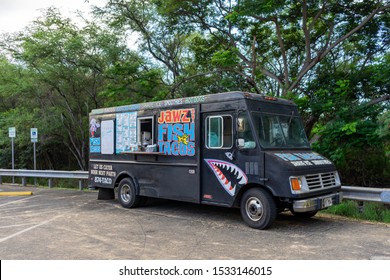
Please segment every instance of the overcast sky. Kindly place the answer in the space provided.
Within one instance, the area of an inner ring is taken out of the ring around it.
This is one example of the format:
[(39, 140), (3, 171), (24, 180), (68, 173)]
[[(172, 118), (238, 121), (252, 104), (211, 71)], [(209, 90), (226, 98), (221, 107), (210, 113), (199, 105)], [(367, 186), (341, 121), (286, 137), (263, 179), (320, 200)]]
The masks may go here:
[[(0, 33), (21, 31), (22, 29), (42, 14), (41, 10), (53, 6), (58, 7), (64, 16), (71, 16), (72, 12), (79, 10), (83, 12), (83, 14), (87, 14), (90, 10), (91, 5), (101, 6), (107, 1), (103, 0), (32, 0), (0, 0)], [(76, 17), (74, 14), (72, 17)]]

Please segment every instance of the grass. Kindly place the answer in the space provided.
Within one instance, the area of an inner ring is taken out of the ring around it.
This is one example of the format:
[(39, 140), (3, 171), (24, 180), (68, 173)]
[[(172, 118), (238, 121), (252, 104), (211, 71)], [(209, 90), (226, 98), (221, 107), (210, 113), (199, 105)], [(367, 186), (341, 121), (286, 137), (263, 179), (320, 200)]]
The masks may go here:
[(390, 207), (385, 205), (381, 203), (368, 202), (364, 202), (362, 207), (360, 207), (357, 201), (346, 200), (339, 204), (322, 211), (325, 213), (349, 217), (357, 219), (390, 223)]

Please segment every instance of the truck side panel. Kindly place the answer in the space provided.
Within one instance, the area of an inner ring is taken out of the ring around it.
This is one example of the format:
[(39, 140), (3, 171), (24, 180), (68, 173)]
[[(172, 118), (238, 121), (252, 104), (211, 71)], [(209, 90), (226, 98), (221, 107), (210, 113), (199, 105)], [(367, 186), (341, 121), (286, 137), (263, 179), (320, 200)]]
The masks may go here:
[(128, 112), (122, 112), (115, 114), (104, 114), (92, 116), (90, 120), (90, 187), (114, 189), (124, 177), (131, 177), (136, 186), (139, 195), (152, 197), (172, 199), (199, 203), (200, 199), (199, 172), (198, 167), (199, 153), (199, 122), (197, 118), (198, 111), (195, 106), (184, 106), (168, 108)]

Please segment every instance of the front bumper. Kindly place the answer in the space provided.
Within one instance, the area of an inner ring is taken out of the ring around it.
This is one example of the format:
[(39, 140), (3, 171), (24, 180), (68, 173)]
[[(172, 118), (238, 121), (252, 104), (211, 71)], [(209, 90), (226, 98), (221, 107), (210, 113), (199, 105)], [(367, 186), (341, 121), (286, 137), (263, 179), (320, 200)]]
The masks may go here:
[(298, 200), (293, 202), (293, 210), (296, 212), (303, 212), (314, 211), (324, 209), (329, 207), (333, 205), (339, 204), (342, 200), (342, 194), (340, 191), (339, 193), (335, 193), (333, 194), (316, 197), (302, 200)]

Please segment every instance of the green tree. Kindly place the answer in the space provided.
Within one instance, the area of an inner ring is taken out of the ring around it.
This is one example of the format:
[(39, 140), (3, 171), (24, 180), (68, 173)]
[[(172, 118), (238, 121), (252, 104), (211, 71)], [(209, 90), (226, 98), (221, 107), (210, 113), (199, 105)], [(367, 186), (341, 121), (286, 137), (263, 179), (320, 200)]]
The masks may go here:
[(390, 79), (388, 75), (389, 69), (389, 56), (386, 55), (375, 63), (363, 68), (358, 68), (353, 65), (345, 65), (329, 76), (324, 68), (320, 79), (313, 81), (313, 85), (309, 86), (310, 91), (306, 98), (296, 100), (305, 116), (309, 118), (317, 118), (313, 131), (313, 145), (315, 149), (331, 158), (337, 165), (343, 176), (345, 183), (370, 186), (390, 185), (390, 159), (388, 155), (389, 147), (389, 128), (386, 122), (390, 106), (385, 96), (389, 94)]
[(31, 108), (30, 103), (40, 110), (36, 114), (48, 134), (40, 134), (46, 138), (51, 145), (59, 143), (67, 148), (80, 169), (86, 169), (88, 165), (88, 128), (89, 124), (88, 115), (91, 109), (108, 105), (116, 105), (122, 103), (125, 98), (127, 102), (142, 101), (148, 94), (151, 99), (153, 95), (153, 90), (159, 91), (158, 85), (159, 72), (148, 68), (146, 64), (135, 54), (129, 51), (122, 36), (114, 31), (100, 27), (93, 23), (87, 23), (84, 27), (80, 28), (73, 24), (70, 19), (62, 17), (58, 10), (51, 8), (46, 11), (42, 17), (37, 19), (26, 31), (10, 37), (2, 42), (3, 47), (16, 61), (21, 69), (26, 69), (29, 80), (34, 84), (26, 94), (20, 92), (19, 85), (8, 92), (16, 102), (20, 102), (22, 98), (26, 98), (30, 104), (23, 102), (17, 105), (19, 109)]
[[(359, 2), (350, 0), (332, 1), (305, 1), (260, 0), (222, 1), (201, 0), (193, 1), (156, 0), (147, 2), (149, 7), (157, 7), (160, 16), (166, 18), (164, 25), (186, 34), (196, 31), (217, 42), (218, 48), (214, 51), (211, 62), (220, 62), (220, 70), (239, 73), (256, 92), (266, 92), (281, 96), (285, 96), (289, 92), (294, 91), (308, 80), (308, 74), (330, 53), (343, 43), (353, 39), (357, 33), (375, 35), (370, 37), (371, 43), (375, 42), (379, 37), (384, 41), (387, 35), (379, 31), (384, 29), (382, 18), (388, 19), (386, 12), (390, 7), (385, 1), (369, 1)], [(107, 3), (107, 9), (121, 16), (121, 10), (111, 10), (117, 7), (128, 7), (129, 1), (117, 0)]]
[[(284, 0), (185, 0), (181, 1), (167, 0), (109, 0), (104, 7), (94, 9), (98, 18), (80, 28), (63, 16), (55, 9), (49, 9), (22, 33), (1, 39), (0, 78), (0, 132), (4, 137), (0, 142), (1, 161), (7, 164), (9, 141), (5, 127), (12, 123), (21, 131), (18, 149), (21, 167), (28, 166), (31, 146), (28, 142), (30, 127), (39, 127), (42, 139), (39, 152), (50, 168), (78, 166), (84, 170), (87, 164), (88, 146), (88, 112), (94, 108), (234, 90), (242, 90), (273, 95), (294, 100), (298, 105), (315, 148), (333, 159), (351, 183), (362, 181), (365, 185), (384, 184), (388, 177), (389, 151), (388, 116), (390, 95), (389, 90), (390, 65), (388, 32), (390, 25), (389, 4), (382, 0), (355, 1), (351, 0), (300, 1)], [(131, 51), (126, 44), (126, 37), (134, 34), (138, 36), (139, 50)], [(64, 145), (67, 149), (57, 149)]]

